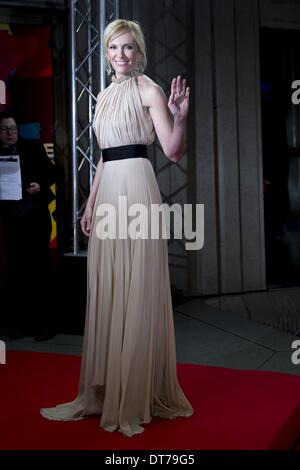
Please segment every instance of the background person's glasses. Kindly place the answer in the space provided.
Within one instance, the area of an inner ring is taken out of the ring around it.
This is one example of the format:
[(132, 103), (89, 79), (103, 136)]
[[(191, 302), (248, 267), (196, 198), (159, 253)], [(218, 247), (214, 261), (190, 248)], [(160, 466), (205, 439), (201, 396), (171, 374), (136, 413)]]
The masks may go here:
[(11, 132), (13, 133), (17, 131), (17, 128), (14, 126), (9, 127), (1, 126), (0, 129), (0, 131), (4, 133)]

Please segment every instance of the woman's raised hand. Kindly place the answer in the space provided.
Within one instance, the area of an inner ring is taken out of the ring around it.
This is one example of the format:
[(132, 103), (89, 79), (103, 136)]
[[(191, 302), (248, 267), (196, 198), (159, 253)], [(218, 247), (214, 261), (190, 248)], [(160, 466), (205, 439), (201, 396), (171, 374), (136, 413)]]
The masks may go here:
[(186, 79), (182, 79), (180, 75), (179, 77), (173, 79), (171, 85), (171, 92), (168, 103), (168, 107), (172, 114), (174, 118), (179, 119), (186, 119), (188, 114), (189, 106), (189, 100), (190, 88), (186, 86)]

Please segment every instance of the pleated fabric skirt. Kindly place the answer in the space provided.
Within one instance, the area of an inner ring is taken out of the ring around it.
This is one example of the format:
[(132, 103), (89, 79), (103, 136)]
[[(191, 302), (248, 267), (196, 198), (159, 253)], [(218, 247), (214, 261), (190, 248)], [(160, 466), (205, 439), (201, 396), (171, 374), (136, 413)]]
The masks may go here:
[[(150, 422), (152, 416), (171, 418), (191, 415), (193, 411), (178, 382), (176, 372), (176, 357), (172, 307), (169, 277), (167, 239), (135, 238), (125, 230), (132, 219), (127, 217), (129, 207), (133, 204), (141, 204), (149, 211), (138, 218), (140, 222), (146, 218), (149, 232), (152, 221), (150, 217), (152, 204), (161, 204), (161, 197), (153, 169), (149, 160), (141, 158), (105, 162), (104, 168), (94, 208), (88, 253), (87, 294), (86, 320), (78, 397), (72, 402), (41, 410), (43, 416), (52, 419), (72, 420), (99, 414), (101, 427), (108, 431), (118, 430), (128, 436), (143, 432), (142, 424)], [(112, 206), (115, 210), (115, 228), (116, 238), (105, 238), (103, 234), (109, 227), (102, 222), (112, 220), (104, 216)], [(120, 195), (123, 199), (120, 206)]]

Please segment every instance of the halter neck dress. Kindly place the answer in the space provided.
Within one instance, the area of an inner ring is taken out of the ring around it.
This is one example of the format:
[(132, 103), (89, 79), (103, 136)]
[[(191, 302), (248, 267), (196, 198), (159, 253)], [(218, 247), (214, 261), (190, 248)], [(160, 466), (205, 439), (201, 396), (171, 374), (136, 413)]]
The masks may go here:
[[(149, 160), (145, 158), (130, 158), (105, 162), (95, 203), (88, 249), (87, 296), (86, 317), (78, 397), (72, 402), (41, 410), (42, 415), (48, 419), (61, 420), (81, 419), (91, 415), (100, 415), (100, 427), (108, 431), (119, 430), (128, 437), (144, 431), (142, 424), (150, 422), (153, 416), (168, 418), (190, 416), (193, 411), (178, 382), (176, 372), (176, 355), (166, 239), (131, 239), (100, 239), (97, 235), (97, 225), (100, 219), (96, 209), (102, 204), (109, 204), (118, 209), (120, 196), (126, 196), (128, 206), (137, 203), (145, 205), (150, 210), (151, 204), (162, 204), (161, 197), (153, 169)], [(93, 125), (100, 149), (133, 144), (151, 145), (155, 138), (153, 123), (147, 108), (143, 107), (138, 87), (138, 76), (126, 76), (122, 81), (115, 80), (98, 96)], [(122, 213), (118, 223), (122, 223)]]

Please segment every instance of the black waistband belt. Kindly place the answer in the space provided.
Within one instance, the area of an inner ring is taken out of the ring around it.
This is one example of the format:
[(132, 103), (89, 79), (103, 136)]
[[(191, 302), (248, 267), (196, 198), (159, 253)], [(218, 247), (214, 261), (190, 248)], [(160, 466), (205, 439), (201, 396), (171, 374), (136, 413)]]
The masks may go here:
[(132, 144), (134, 145), (129, 145), (107, 148), (102, 150), (102, 154), (103, 162), (133, 158), (148, 158), (147, 153), (147, 146), (140, 144)]

